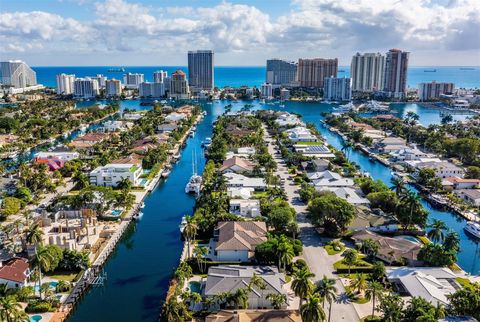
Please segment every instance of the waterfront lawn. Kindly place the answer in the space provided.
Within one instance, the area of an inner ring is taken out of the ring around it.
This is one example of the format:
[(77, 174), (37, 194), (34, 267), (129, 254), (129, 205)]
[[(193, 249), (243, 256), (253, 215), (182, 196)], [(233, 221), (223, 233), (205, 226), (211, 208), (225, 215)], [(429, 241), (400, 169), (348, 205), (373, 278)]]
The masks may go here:
[(349, 266), (345, 264), (343, 259), (340, 260), (334, 263), (333, 266), (338, 273), (346, 273), (350, 268), (350, 273), (355, 272), (367, 272), (371, 270), (372, 266), (372, 264), (368, 262), (363, 259), (365, 256), (361, 257), (360, 256), (355, 265)]
[(55, 271), (51, 273), (47, 273), (46, 276), (53, 279), (58, 280), (70, 282), (73, 282), (78, 274), (78, 272), (64, 271)]

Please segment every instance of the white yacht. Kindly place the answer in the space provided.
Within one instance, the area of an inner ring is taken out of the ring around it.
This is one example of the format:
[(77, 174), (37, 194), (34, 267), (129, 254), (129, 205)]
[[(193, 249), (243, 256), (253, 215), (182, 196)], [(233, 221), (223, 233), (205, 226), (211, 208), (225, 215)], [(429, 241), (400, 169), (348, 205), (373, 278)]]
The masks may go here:
[(181, 222), (181, 224), (179, 226), (180, 231), (182, 234), (184, 230), (187, 223), (186, 218), (187, 217), (183, 216)]
[(477, 238), (480, 238), (480, 223), (469, 221), (464, 228), (465, 232), (466, 231)]
[(348, 103), (343, 105), (337, 106), (335, 106), (332, 108), (334, 112), (341, 113), (355, 112), (357, 111), (357, 107), (351, 102)]
[(375, 112), (389, 111), (390, 109), (389, 104), (387, 103), (382, 103), (374, 100), (370, 100), (366, 105), (367, 110)]
[(189, 180), (185, 188), (185, 193), (189, 194), (192, 193), (198, 196), (200, 193), (201, 188), (202, 178), (201, 176), (197, 174), (196, 156), (195, 152), (193, 152), (192, 165), (192, 175)]
[(212, 141), (213, 140), (209, 137), (208, 137), (202, 142), (201, 146), (202, 144), (202, 147), (207, 148), (211, 145)]

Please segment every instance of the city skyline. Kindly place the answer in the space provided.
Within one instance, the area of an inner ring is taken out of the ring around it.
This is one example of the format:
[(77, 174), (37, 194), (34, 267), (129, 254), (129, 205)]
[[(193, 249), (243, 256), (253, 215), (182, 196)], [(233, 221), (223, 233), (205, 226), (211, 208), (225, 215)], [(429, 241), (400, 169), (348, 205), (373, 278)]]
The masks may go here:
[(167, 1), (132, 0), (80, 1), (60, 0), (8, 2), (0, 0), (3, 9), (0, 15), (0, 40), (5, 44), (0, 51), (3, 60), (21, 59), (34, 66), (187, 66), (186, 57), (177, 53), (192, 50), (210, 49), (215, 51), (215, 66), (262, 66), (268, 58), (279, 58), (296, 61), (300, 58), (339, 58), (339, 66), (348, 66), (351, 58), (356, 52), (378, 52), (385, 54), (390, 48), (399, 48), (412, 53), (410, 66), (480, 66), (480, 32), (480, 4), (474, 0), (452, 1), (405, 1), (397, 3), (364, 0), (353, 6), (347, 1), (314, 0), (278, 1), (272, 7), (268, 2), (238, 1), (205, 1), (185, 0), (176, 2), (176, 7), (169, 6)]

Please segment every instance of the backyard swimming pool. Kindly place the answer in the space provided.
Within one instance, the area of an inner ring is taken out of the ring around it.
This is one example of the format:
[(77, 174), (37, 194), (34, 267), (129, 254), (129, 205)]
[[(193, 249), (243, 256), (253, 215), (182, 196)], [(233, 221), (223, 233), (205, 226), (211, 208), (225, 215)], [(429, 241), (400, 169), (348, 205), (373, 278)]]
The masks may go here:
[(201, 291), (201, 283), (196, 281), (193, 281), (189, 282), (189, 287), (188, 285), (189, 290), (193, 293), (200, 293)]
[(41, 320), (42, 320), (42, 316), (38, 315), (33, 315), (35, 316), (30, 317), (30, 322), (37, 322)]
[(407, 235), (400, 235), (393, 238), (399, 239), (402, 239), (410, 241), (417, 244), (422, 244), (422, 242), (420, 240), (413, 236)]

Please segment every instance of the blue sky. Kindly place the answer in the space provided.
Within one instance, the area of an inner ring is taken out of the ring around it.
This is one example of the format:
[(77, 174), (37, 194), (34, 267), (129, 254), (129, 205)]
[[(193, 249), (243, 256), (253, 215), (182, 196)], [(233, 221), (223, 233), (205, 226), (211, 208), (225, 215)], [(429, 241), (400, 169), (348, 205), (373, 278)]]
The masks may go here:
[(339, 58), (341, 65), (348, 65), (352, 55), (358, 52), (384, 52), (393, 47), (411, 51), (411, 65), (480, 65), (480, 1), (476, 0), (293, 0), (235, 1), (193, 0), (30, 0), (0, 0), (0, 58), (5, 59), (22, 59), (33, 65), (186, 65), (186, 51), (193, 49), (213, 49), (216, 53), (216, 65), (263, 65), (267, 58), (276, 57), (295, 60), (301, 57)]

